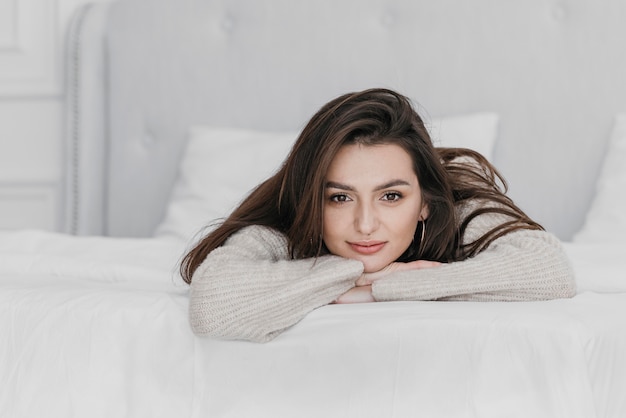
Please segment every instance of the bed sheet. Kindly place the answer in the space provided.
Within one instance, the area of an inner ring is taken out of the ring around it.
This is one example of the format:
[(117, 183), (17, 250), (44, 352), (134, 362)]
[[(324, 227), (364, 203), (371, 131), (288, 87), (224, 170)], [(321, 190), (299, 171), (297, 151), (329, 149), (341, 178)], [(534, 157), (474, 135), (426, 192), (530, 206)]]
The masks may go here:
[[(626, 294), (601, 295), (587, 292), (571, 300), (531, 303), (476, 303), (402, 302), (349, 306), (329, 306), (315, 311), (298, 325), (269, 344), (255, 347), (249, 344), (197, 339), (194, 387), (196, 403), (193, 416), (226, 416), (230, 417), (261, 416), (336, 417), (408, 417), (412, 416), (459, 417), (622, 417), (625, 411), (623, 390), (626, 386), (626, 319)], [(206, 379), (206, 376), (223, 376), (217, 380)]]
[(524, 303), (400, 302), (353, 305), (332, 305), (320, 308), (270, 343), (265, 344), (197, 338), (191, 334), (187, 320), (187, 288), (177, 275), (175, 266), (184, 249), (184, 243), (163, 239), (80, 238), (36, 231), (0, 234), (0, 416), (181, 417), (394, 417), (419, 416), (484, 417), (626, 417), (626, 402), (622, 393), (626, 385), (626, 262), (619, 247), (565, 245), (578, 276), (579, 294), (574, 299)]
[(76, 237), (37, 231), (21, 231), (0, 236), (0, 413), (4, 417), (143, 417), (190, 416), (190, 381), (193, 365), (193, 341), (187, 321), (187, 288), (178, 278), (173, 267), (184, 248), (181, 243), (167, 240), (111, 239), (99, 237)]

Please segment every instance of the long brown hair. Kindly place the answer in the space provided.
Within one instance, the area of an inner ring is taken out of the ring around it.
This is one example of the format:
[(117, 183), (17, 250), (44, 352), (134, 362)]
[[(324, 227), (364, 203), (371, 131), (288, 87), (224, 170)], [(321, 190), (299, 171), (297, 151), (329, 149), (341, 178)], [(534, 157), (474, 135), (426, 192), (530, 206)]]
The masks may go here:
[[(419, 180), (424, 201), (429, 207), (428, 232), (421, 241), (421, 229), (426, 226), (421, 222), (415, 232), (414, 244), (401, 256), (400, 261), (423, 259), (445, 262), (462, 260), (478, 253), (498, 237), (518, 229), (542, 229), (539, 225), (526, 216), (506, 195), (506, 183), (494, 167), (481, 155), (471, 150), (459, 148), (435, 148), (422, 120), (406, 97), (388, 89), (370, 89), (364, 91), (346, 94), (327, 103), (314, 115), (301, 132), (290, 153), (277, 173), (262, 183), (233, 211), (229, 217), (200, 241), (182, 260), (181, 273), (186, 283), (191, 283), (193, 273), (211, 251), (220, 246), (234, 233), (247, 226), (256, 225), (268, 226), (282, 232), (287, 238), (291, 258), (317, 257), (329, 252), (323, 244), (322, 227), (325, 178), (329, 166), (339, 149), (346, 144), (360, 143), (364, 145), (395, 144), (401, 146), (412, 158), (415, 172)], [(501, 213), (510, 216), (511, 221), (501, 224), (473, 242), (462, 244), (462, 237), (469, 222), (476, 217), (487, 212)], [(483, 205), (472, 212), (461, 222), (457, 219), (456, 205), (474, 199), (482, 199), (495, 204)]]

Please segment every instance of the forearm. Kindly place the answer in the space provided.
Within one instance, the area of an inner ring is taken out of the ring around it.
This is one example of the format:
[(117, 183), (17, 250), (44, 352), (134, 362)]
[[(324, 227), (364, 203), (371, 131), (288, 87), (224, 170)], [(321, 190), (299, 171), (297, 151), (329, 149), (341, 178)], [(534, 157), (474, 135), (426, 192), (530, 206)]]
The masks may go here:
[(471, 259), (442, 265), (434, 268), (394, 273), (387, 278), (374, 282), (372, 289), (375, 300), (541, 300), (570, 297), (575, 294), (575, 285), (570, 265), (557, 239), (542, 231), (518, 231), (496, 240), (490, 247)]
[(363, 271), (362, 263), (331, 256), (301, 260), (278, 260), (249, 258), (234, 247), (222, 247), (213, 252), (194, 275), (190, 296), (190, 321), (193, 331), (198, 335), (230, 339), (243, 339), (261, 342), (270, 340), (287, 328), (293, 325), (314, 309), (330, 303), (353, 286), (355, 281)]

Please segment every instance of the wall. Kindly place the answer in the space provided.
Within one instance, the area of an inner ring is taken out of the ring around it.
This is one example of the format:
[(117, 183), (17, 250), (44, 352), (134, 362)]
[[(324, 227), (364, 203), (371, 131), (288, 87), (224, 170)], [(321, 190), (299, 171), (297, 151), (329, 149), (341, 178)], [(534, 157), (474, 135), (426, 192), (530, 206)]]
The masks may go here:
[(76, 8), (88, 0), (0, 0), (0, 230), (23, 228), (39, 228), (56, 231), (60, 226), (62, 193), (63, 107), (64, 39), (69, 20)]

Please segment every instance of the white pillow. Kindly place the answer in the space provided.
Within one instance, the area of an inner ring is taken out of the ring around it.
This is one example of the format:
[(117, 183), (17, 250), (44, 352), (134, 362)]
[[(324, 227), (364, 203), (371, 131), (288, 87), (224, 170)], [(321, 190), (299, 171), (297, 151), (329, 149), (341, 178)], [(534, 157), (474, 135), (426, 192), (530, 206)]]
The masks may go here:
[(626, 230), (626, 114), (618, 114), (615, 120), (608, 147), (598, 181), (596, 185), (596, 193), (584, 224), (580, 231), (573, 238), (573, 242), (623, 242)]
[(187, 145), (180, 162), (179, 171), (166, 212), (164, 221), (157, 227), (156, 236), (172, 235), (187, 240), (193, 237), (206, 226), (227, 216), (253, 188), (276, 172), (288, 153), (298, 134), (294, 132), (263, 132), (251, 130), (207, 127), (197, 126), (189, 129)]
[[(165, 219), (156, 229), (155, 236), (175, 236), (185, 240), (191, 239), (206, 226), (227, 216), (253, 188), (276, 172), (297, 138), (297, 132), (263, 132), (251, 130), (207, 127), (197, 126), (189, 130), (188, 142), (180, 163), (179, 171), (166, 212)], [(489, 112), (469, 115), (435, 119), (427, 126), (432, 130), (436, 146), (458, 146), (476, 149), (490, 159), (497, 132), (498, 116)]]

